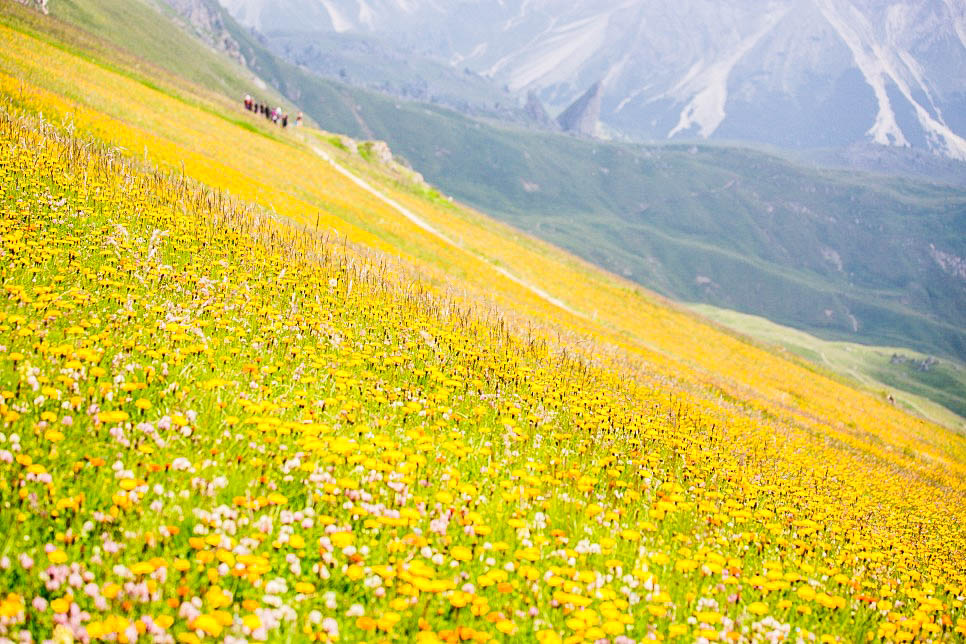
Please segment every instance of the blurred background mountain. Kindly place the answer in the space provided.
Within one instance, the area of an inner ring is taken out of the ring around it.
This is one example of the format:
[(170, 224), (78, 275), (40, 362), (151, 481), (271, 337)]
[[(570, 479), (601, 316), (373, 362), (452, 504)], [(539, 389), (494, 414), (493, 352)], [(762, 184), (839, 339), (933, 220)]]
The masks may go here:
[(884, 2), (880, 0), (771, 0), (763, 2), (721, 3), (708, 0), (502, 0), (221, 0), (240, 22), (259, 31), (276, 51), (323, 74), (403, 96), (434, 101), (470, 112), (517, 116), (532, 92), (553, 115), (560, 115), (599, 83), (599, 118), (594, 134), (627, 139), (710, 138), (759, 142), (794, 148), (842, 147), (864, 142), (922, 149), (951, 158), (966, 160), (966, 3), (955, 0)]

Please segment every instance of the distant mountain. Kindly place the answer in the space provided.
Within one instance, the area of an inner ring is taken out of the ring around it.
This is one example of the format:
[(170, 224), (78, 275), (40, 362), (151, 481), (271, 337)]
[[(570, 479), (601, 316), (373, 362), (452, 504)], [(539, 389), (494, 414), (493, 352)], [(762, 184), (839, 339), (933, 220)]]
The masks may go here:
[(966, 4), (959, 0), (924, 0), (896, 2), (877, 0), (767, 0), (751, 3), (721, 3), (708, 0), (461, 0), (221, 0), (239, 21), (297, 50), (321, 33), (362, 36), (396, 52), (423, 57), (483, 75), (524, 102), (525, 93), (533, 91), (558, 114), (599, 80), (602, 84), (600, 120), (608, 131), (638, 139), (709, 138), (754, 141), (799, 148), (829, 148), (864, 142), (923, 149), (966, 161)]
[(224, 11), (218, 4), (216, 0), (164, 0), (188, 25), (191, 30), (204, 42), (210, 46), (225, 53), (236, 62), (246, 66), (246, 61), (242, 55), (237, 41), (231, 34), (222, 15)]
[(935, 155), (920, 149), (878, 145), (871, 143), (858, 143), (847, 147), (804, 151), (799, 156), (799, 160), (809, 161), (828, 168), (856, 170), (884, 175), (904, 175), (937, 183), (943, 183), (966, 187), (966, 162)]

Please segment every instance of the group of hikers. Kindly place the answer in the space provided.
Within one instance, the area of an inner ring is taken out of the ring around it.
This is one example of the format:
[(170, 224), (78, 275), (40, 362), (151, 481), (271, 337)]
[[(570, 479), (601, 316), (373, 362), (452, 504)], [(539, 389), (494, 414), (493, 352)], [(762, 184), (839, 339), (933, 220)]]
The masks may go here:
[[(287, 113), (283, 112), (281, 107), (272, 108), (266, 104), (255, 101), (250, 95), (246, 95), (244, 99), (244, 105), (247, 110), (264, 116), (275, 124), (279, 124), (284, 128), (288, 126), (289, 116)], [(296, 126), (302, 126), (303, 116), (300, 111), (296, 116), (295, 123)]]

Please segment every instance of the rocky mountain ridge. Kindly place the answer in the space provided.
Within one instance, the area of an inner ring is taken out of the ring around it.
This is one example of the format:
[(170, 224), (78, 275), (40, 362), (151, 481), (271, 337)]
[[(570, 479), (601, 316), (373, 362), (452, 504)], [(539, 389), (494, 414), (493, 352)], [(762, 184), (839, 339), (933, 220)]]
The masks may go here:
[(629, 0), (471, 0), (455, 3), (421, 0), (221, 0), (237, 19), (272, 38), (274, 34), (293, 31), (353, 34), (378, 40), (412, 56), (425, 56), (479, 73), (518, 96), (521, 106), (530, 91), (558, 115), (599, 80), (602, 86), (600, 119), (606, 130), (632, 139), (707, 138), (761, 142), (791, 148), (829, 148), (864, 142), (926, 150), (950, 158), (966, 160), (966, 4), (952, 0), (885, 2), (878, 0), (770, 0), (760, 3), (721, 4), (704, 0), (683, 0), (642, 3)]
[(215, 49), (223, 52), (237, 62), (243, 65), (248, 64), (242, 54), (239, 44), (230, 33), (221, 15), (222, 9), (216, 0), (162, 0), (177, 13), (204, 42)]

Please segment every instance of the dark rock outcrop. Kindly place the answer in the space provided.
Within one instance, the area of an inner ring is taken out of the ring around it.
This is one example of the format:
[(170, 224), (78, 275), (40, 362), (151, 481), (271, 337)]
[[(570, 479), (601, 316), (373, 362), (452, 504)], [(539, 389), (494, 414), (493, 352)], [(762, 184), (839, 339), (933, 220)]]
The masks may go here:
[(215, 0), (164, 0), (207, 44), (217, 50), (225, 53), (231, 58), (244, 66), (247, 64), (241, 52), (239, 44), (231, 35), (224, 23), (222, 16), (222, 8)]
[(599, 80), (557, 117), (557, 122), (564, 131), (584, 136), (592, 137), (596, 135), (597, 126), (600, 115), (602, 94), (602, 84)]

